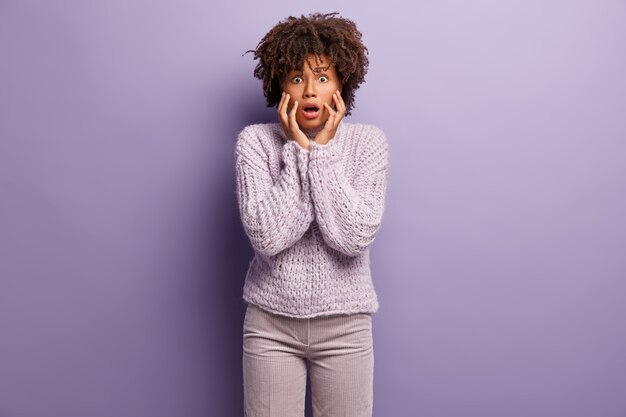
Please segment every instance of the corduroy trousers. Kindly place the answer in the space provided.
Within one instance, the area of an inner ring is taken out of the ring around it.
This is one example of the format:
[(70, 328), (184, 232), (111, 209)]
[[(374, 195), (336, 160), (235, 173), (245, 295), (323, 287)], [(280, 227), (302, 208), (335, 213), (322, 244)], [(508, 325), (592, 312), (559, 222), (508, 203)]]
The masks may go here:
[(272, 313), (253, 304), (248, 304), (243, 324), (243, 357), (244, 417), (304, 417), (307, 370), (307, 360), (310, 374), (313, 413), (314, 417), (371, 417), (373, 402), (373, 369), (374, 361), (372, 337), (372, 315), (367, 313), (322, 316), (310, 318), (294, 318)]

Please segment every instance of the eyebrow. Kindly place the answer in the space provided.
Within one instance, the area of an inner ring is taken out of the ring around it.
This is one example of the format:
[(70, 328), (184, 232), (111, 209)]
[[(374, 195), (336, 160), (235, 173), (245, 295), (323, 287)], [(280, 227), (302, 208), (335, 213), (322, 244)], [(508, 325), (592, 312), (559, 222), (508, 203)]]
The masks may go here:
[[(329, 72), (329, 67), (316, 67), (318, 68), (314, 68), (312, 72), (315, 74), (325, 74)], [(302, 73), (304, 72), (304, 68), (300, 68), (302, 69), (297, 69), (291, 70), (288, 74), (298, 73)]]
[(331, 64), (329, 62), (328, 65), (324, 66), (318, 66), (313, 68), (313, 71), (328, 71), (330, 68)]
[[(312, 70), (314, 72), (326, 72), (330, 70), (331, 65), (329, 62), (329, 64), (325, 66), (321, 66), (313, 67)], [(296, 68), (291, 71), (293, 72), (301, 72), (305, 69), (304, 65), (300, 68)]]

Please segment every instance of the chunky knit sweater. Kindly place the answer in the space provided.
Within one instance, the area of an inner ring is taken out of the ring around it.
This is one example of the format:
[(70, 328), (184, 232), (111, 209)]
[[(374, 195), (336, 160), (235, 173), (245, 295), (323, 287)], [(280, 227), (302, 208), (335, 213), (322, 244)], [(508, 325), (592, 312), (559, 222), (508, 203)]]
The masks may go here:
[(382, 131), (374, 126), (341, 121), (333, 139), (323, 145), (312, 140), (318, 131), (305, 131), (311, 147), (307, 150), (293, 140), (287, 139), (279, 123), (249, 125), (239, 133), (235, 149), (236, 182), (241, 221), (255, 253), (249, 264), (243, 289), (243, 299), (269, 311), (287, 316), (305, 318), (330, 314), (375, 313), (379, 306), (370, 271), (369, 250), (379, 228), (383, 215), (388, 169), (388, 143)]

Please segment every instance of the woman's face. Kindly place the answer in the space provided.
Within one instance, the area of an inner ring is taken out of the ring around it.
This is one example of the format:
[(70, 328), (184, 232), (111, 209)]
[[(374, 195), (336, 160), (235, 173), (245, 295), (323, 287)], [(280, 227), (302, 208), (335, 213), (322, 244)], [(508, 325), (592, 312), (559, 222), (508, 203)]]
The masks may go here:
[(288, 113), (293, 108), (294, 102), (298, 102), (296, 120), (300, 128), (313, 129), (321, 126), (325, 123), (329, 116), (328, 110), (324, 107), (324, 103), (328, 103), (329, 107), (334, 108), (333, 93), (341, 88), (340, 81), (334, 66), (330, 62), (326, 55), (320, 55), (321, 62), (316, 63), (315, 54), (310, 54), (307, 58), (313, 69), (313, 71), (305, 61), (300, 69), (289, 72), (281, 84), (282, 91), (291, 96), (288, 107)]

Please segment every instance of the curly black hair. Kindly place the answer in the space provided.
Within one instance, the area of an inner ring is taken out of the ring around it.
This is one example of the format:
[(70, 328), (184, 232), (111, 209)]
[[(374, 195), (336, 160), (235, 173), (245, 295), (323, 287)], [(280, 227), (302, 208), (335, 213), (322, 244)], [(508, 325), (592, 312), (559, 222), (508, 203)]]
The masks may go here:
[[(350, 111), (354, 106), (355, 92), (365, 80), (369, 62), (367, 57), (368, 51), (361, 40), (362, 35), (352, 20), (337, 16), (338, 12), (324, 14), (314, 13), (298, 18), (291, 16), (279, 22), (264, 36), (255, 49), (246, 52), (254, 52), (254, 59), (259, 61), (254, 70), (254, 76), (263, 81), (263, 91), (266, 98), (268, 107), (274, 107), (281, 99), (281, 82), (290, 71), (300, 69), (308, 55), (312, 54), (318, 58), (324, 53), (335, 67), (341, 82), (341, 92), (346, 108), (346, 115), (350, 115)], [(312, 69), (310, 62), (306, 61)]]

